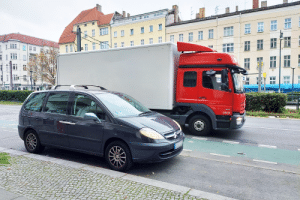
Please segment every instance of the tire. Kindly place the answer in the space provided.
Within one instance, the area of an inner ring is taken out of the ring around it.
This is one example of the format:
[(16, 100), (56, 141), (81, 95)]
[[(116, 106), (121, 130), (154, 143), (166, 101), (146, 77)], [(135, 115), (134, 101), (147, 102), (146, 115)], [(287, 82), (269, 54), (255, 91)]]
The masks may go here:
[(117, 171), (125, 171), (129, 169), (132, 165), (133, 164), (130, 150), (127, 145), (123, 142), (119, 141), (114, 141), (107, 146), (105, 152), (105, 158), (110, 168)]
[(194, 135), (201, 136), (205, 136), (209, 134), (210, 134), (212, 128), (210, 120), (205, 116), (201, 115), (195, 115), (197, 116), (193, 116), (189, 121), (189, 129)]
[(45, 147), (41, 145), (39, 138), (37, 134), (34, 130), (30, 130), (25, 133), (24, 144), (27, 151), (31, 153), (39, 153), (43, 151)]

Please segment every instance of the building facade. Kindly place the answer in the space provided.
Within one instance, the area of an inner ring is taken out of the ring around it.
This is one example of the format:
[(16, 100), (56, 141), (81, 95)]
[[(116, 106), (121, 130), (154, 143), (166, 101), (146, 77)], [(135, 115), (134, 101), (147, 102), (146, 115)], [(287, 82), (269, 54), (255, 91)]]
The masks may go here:
[[(175, 42), (180, 41), (198, 44), (210, 47), (219, 52), (225, 52), (234, 54), (241, 66), (248, 70), (250, 75), (245, 78), (245, 85), (258, 84), (258, 62), (262, 64), (262, 73), (266, 73), (266, 84), (279, 84), (279, 56), (281, 52), (281, 71), (280, 84), (291, 84), (294, 75), (294, 84), (300, 84), (300, 2), (286, 3), (268, 7), (266, 1), (262, 2), (262, 7), (258, 9), (258, 1), (254, 0), (253, 9), (241, 11), (239, 12), (237, 7), (235, 12), (230, 13), (228, 7), (225, 14), (208, 17), (204, 17), (203, 12), (205, 9), (201, 8), (199, 13), (202, 12), (202, 19), (198, 13), (197, 15), (199, 18), (166, 26), (166, 41), (170, 41)], [(282, 32), (282, 36), (280, 39), (280, 32)], [(280, 48), (280, 40), (281, 42), (281, 51)]]
[[(13, 34), (1, 35), (0, 38), (0, 63), (1, 89), (10, 89), (25, 90), (31, 88), (31, 84), (30, 75), (28, 72), (27, 67), (28, 63), (32, 57), (36, 57), (41, 51), (47, 51), (51, 48), (55, 48), (58, 49), (58, 43), (47, 40), (37, 38), (17, 33), (11, 33)], [(34, 89), (36, 89), (42, 84), (42, 80), (38, 80), (37, 82), (33, 82)]]

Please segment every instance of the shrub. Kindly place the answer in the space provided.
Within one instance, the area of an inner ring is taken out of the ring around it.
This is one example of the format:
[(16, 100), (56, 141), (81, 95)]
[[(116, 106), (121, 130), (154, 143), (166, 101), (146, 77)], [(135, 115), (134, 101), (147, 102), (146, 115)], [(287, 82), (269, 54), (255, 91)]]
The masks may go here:
[(5, 101), (15, 101), (24, 102), (27, 97), (33, 92), (31, 91), (26, 91), (4, 90), (0, 90), (0, 100)]
[(287, 96), (286, 94), (278, 93), (246, 93), (246, 110), (258, 111), (273, 112), (283, 112), (284, 110), (285, 105), (286, 107)]

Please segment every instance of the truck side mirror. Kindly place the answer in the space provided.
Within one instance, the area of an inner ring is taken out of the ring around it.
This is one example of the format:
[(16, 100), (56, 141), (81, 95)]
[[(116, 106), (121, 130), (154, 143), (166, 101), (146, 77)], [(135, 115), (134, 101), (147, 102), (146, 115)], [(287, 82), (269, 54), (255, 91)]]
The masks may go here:
[(221, 90), (225, 91), (229, 91), (228, 80), (228, 70), (226, 69), (222, 69), (221, 74), (221, 82), (222, 80), (221, 85)]

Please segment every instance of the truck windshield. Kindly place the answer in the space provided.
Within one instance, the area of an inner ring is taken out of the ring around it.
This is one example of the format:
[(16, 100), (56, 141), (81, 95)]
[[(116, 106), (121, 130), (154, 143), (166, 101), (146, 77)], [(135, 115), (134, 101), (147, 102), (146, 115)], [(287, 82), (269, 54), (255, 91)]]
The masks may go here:
[(243, 85), (242, 78), (242, 74), (238, 73), (234, 73), (232, 74), (233, 78), (234, 86), (236, 94), (237, 93), (243, 93), (244, 88)]
[(148, 112), (151, 111), (136, 100), (129, 96), (121, 93), (99, 93), (94, 95), (103, 103), (114, 116), (115, 117), (128, 117), (137, 116), (142, 113)]

